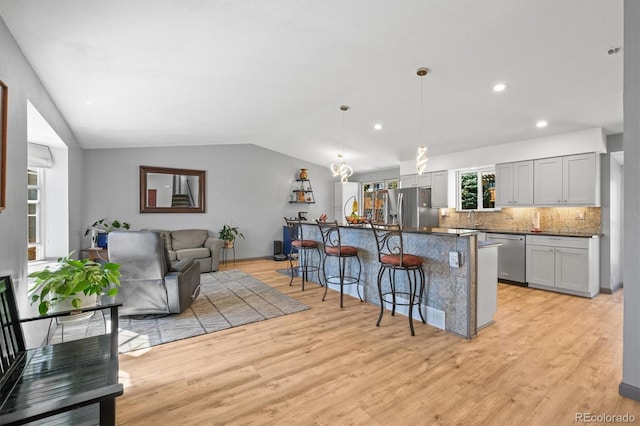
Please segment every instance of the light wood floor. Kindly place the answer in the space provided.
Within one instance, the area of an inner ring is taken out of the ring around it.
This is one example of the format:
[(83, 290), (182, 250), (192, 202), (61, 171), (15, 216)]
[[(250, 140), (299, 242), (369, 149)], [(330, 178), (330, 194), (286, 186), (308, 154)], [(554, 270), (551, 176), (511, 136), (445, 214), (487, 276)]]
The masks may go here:
[(307, 311), (152, 348), (148, 351), (121, 355), (121, 380), (125, 385), (125, 395), (117, 399), (117, 424), (126, 425), (280, 424), (285, 425), (419, 425), (444, 424), (501, 425), (574, 425), (576, 413), (635, 415), (640, 423), (640, 403), (618, 396), (618, 386), (621, 380), (623, 292), (599, 296), (592, 300), (500, 284), (496, 323), (481, 331), (474, 340), (466, 340), (416, 321), (416, 336), (411, 338), (406, 317), (385, 315), (379, 328), (375, 326), (379, 308), (346, 296), (345, 309), (339, 309), (337, 292), (330, 292), (325, 302), (321, 302), (323, 289), (312, 282), (303, 293), (298, 278), (290, 288), (288, 278), (274, 271), (285, 263), (260, 260), (241, 262), (226, 268), (239, 268), (311, 307)]

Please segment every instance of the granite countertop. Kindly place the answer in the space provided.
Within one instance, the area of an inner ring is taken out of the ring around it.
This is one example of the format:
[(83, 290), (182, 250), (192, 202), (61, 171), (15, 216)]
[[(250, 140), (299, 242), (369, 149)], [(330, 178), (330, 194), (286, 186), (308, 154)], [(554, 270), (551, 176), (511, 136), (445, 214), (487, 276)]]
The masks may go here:
[[(476, 229), (475, 231), (480, 232), (500, 234), (521, 235), (535, 235), (548, 236), (569, 237), (592, 238), (596, 238), (602, 236), (602, 234), (587, 233), (581, 232), (575, 232), (551, 231), (543, 230), (539, 232), (526, 231), (522, 230), (494, 229)], [(458, 231), (465, 231), (462, 229), (458, 229)], [(468, 231), (472, 231), (474, 230), (466, 230)]]
[[(593, 234), (595, 233), (552, 231), (544, 230), (540, 232), (536, 232), (520, 230), (498, 229), (488, 229), (480, 228), (476, 229), (458, 228), (421, 227), (404, 227), (402, 232), (411, 233), (417, 233), (456, 236), (468, 236), (482, 232), (489, 233), (519, 235), (534, 235), (564, 237), (595, 238), (602, 236), (602, 234)], [(370, 228), (367, 223), (355, 225), (338, 225), (341, 227), (355, 229)], [(316, 222), (309, 221), (305, 222), (302, 222), (311, 225), (316, 225)]]
[[(481, 230), (448, 228), (426, 227), (405, 227), (401, 230), (405, 233), (432, 234), (436, 235), (457, 236), (467, 236), (477, 234), (482, 231)], [(370, 229), (370, 225), (366, 222), (361, 224), (339, 224), (339, 227), (350, 229)], [(307, 221), (303, 221), (302, 224), (313, 225), (317, 225), (317, 222)]]

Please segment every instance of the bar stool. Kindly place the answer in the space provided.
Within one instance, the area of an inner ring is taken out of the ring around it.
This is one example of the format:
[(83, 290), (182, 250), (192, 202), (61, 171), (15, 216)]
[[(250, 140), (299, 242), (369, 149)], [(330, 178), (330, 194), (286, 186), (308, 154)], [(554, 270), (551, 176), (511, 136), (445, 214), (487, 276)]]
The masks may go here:
[[(325, 255), (322, 264), (322, 272), (324, 279), (325, 291), (322, 300), (323, 302), (327, 294), (328, 284), (340, 284), (340, 307), (343, 308), (343, 294), (345, 285), (356, 285), (358, 296), (361, 302), (363, 301), (359, 291), (359, 286), (361, 271), (361, 263), (358, 256), (358, 252), (356, 247), (344, 245), (341, 242), (340, 230), (337, 221), (329, 222), (324, 222), (316, 220), (322, 236), (324, 252)], [(330, 257), (336, 257), (338, 260), (338, 266), (339, 276), (326, 276), (326, 260)], [(352, 276), (345, 275), (346, 263), (346, 259), (355, 258), (358, 264), (358, 272), (357, 276)]]
[[(390, 303), (392, 307), (392, 316), (395, 315), (396, 305), (403, 306), (408, 306), (408, 315), (411, 335), (415, 336), (413, 324), (413, 306), (417, 305), (422, 322), (426, 323), (421, 307), (424, 288), (425, 276), (422, 268), (423, 258), (412, 254), (405, 253), (403, 247), (402, 229), (400, 225), (381, 224), (370, 222), (376, 242), (380, 267), (377, 278), (377, 282), (380, 300), (380, 314), (376, 326), (380, 325), (384, 310), (384, 302)], [(396, 271), (406, 271), (408, 288), (400, 291), (396, 288)], [(390, 289), (383, 292), (384, 271), (388, 272)], [(409, 302), (399, 303), (396, 299), (397, 295), (405, 296)], [(391, 301), (384, 298), (391, 295)]]
[[(318, 242), (313, 240), (304, 239), (303, 234), (302, 223), (301, 219), (289, 218), (284, 217), (291, 240), (291, 248), (288, 255), (290, 264), (291, 276), (290, 285), (292, 285), (294, 276), (294, 272), (300, 272), (302, 280), (302, 290), (304, 291), (305, 282), (308, 281), (308, 273), (313, 272), (318, 273), (318, 281), (320, 281), (319, 272), (319, 267), (321, 256)], [(313, 250), (317, 251), (318, 257), (318, 263), (315, 265), (311, 264), (310, 257)], [(297, 257), (297, 266), (293, 266), (294, 257)], [(297, 253), (293, 254), (295, 250)]]

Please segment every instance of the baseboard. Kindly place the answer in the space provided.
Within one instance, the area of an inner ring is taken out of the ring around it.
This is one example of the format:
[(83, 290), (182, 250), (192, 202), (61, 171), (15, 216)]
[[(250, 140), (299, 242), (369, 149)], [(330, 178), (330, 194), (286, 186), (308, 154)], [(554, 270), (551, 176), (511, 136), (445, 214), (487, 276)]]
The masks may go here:
[(619, 393), (621, 396), (629, 398), (638, 401), (640, 401), (640, 388), (623, 382), (619, 384)]
[(618, 285), (614, 286), (614, 288), (600, 288), (600, 293), (607, 294), (612, 294), (614, 293), (622, 288), (623, 288), (623, 283), (619, 283)]

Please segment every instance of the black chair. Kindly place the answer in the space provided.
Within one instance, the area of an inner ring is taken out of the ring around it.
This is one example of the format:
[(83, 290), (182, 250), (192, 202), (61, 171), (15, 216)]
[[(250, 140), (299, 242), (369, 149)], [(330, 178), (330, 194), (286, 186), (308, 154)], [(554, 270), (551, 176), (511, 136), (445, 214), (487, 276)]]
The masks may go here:
[[(413, 324), (413, 307), (418, 305), (418, 310), (423, 323), (426, 323), (421, 307), (425, 283), (425, 276), (422, 268), (423, 258), (415, 255), (404, 252), (402, 232), (400, 225), (393, 225), (370, 222), (375, 237), (380, 265), (377, 280), (380, 302), (380, 314), (376, 326), (380, 325), (384, 310), (384, 302), (390, 303), (392, 307), (392, 315), (395, 315), (396, 305), (408, 306), (408, 314), (411, 336), (415, 335)], [(397, 290), (396, 285), (396, 271), (405, 271), (407, 278), (407, 288)], [(388, 274), (389, 286), (383, 293), (383, 283), (385, 270)], [(406, 296), (407, 303), (399, 303), (395, 297), (399, 295)], [(391, 296), (391, 300), (386, 299), (386, 297)]]
[[(325, 255), (322, 264), (322, 272), (324, 279), (325, 291), (322, 299), (324, 302), (327, 292), (328, 284), (338, 284), (340, 287), (340, 307), (343, 308), (343, 294), (345, 285), (356, 285), (358, 296), (361, 302), (363, 301), (359, 291), (359, 286), (361, 271), (361, 264), (358, 255), (358, 251), (356, 247), (343, 245), (341, 241), (340, 230), (337, 221), (329, 222), (317, 221), (323, 241), (324, 253)], [(329, 257), (334, 257), (338, 259), (338, 276), (326, 276), (326, 262)], [(358, 265), (358, 271), (357, 276), (349, 276), (345, 274), (347, 259), (353, 259), (354, 257), (357, 261)]]
[[(300, 219), (290, 218), (284, 218), (286, 223), (291, 241), (291, 248), (288, 255), (290, 266), (291, 276), (290, 285), (292, 285), (294, 274), (300, 273), (302, 281), (302, 289), (304, 292), (305, 283), (308, 279), (309, 273), (315, 272), (318, 273), (318, 281), (320, 281), (319, 273), (320, 253), (318, 241), (305, 239), (303, 235), (302, 222)], [(311, 256), (314, 249), (317, 253), (318, 260), (316, 264), (312, 264), (311, 260)], [(293, 265), (297, 259), (297, 266)]]

